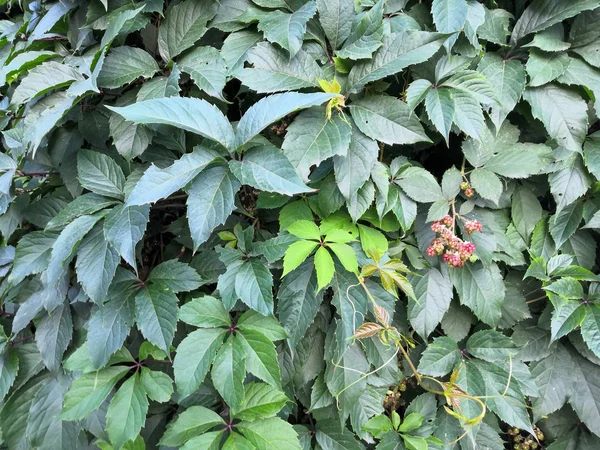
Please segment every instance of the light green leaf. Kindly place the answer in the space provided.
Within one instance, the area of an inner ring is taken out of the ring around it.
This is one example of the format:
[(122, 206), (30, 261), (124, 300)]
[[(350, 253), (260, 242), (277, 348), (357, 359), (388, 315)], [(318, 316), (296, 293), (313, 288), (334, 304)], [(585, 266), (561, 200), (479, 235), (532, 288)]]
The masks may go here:
[(336, 52), (337, 57), (347, 59), (358, 60), (371, 57), (372, 53), (378, 49), (382, 44), (382, 39), (384, 34), (383, 17), (384, 0), (379, 0), (370, 10), (362, 14), (359, 20), (355, 20), (352, 24), (351, 32), (345, 41), (343, 47)]
[[(292, 92), (286, 92), (269, 96), (262, 99), (249, 108), (239, 122), (236, 131), (236, 147), (240, 147), (247, 143), (250, 139), (257, 135), (270, 124), (284, 117), (288, 114), (295, 111), (319, 105), (336, 96), (336, 94), (320, 93), (313, 93), (307, 94)], [(323, 117), (323, 124), (326, 120), (325, 115)], [(295, 162), (288, 157), (293, 164)]]
[(352, 23), (354, 18), (354, 5), (352, 0), (335, 0), (331, 1), (325, 0), (317, 0), (317, 9), (319, 13), (319, 21), (333, 50), (338, 49), (346, 39), (350, 36)]
[(346, 270), (352, 273), (358, 274), (358, 264), (356, 254), (353, 249), (349, 245), (341, 243), (328, 243), (326, 247), (330, 248), (340, 261)]
[(173, 393), (173, 381), (168, 375), (163, 372), (155, 371), (149, 369), (145, 367), (142, 367), (141, 372), (141, 382), (144, 390), (150, 399), (161, 403), (168, 402)]
[(491, 118), (497, 130), (499, 129), (509, 113), (513, 110), (519, 100), (525, 88), (526, 78), (526, 72), (520, 60), (512, 59), (507, 60), (494, 53), (485, 53), (477, 68), (494, 86), (501, 105), (491, 105)]
[(209, 0), (186, 0), (170, 6), (165, 15), (165, 19), (159, 28), (158, 39), (158, 48), (163, 60), (167, 62), (188, 48), (192, 47), (196, 41), (200, 39), (207, 30), (207, 22), (215, 16), (218, 8), (218, 4)]
[(302, 45), (304, 35), (306, 31), (307, 23), (316, 13), (316, 3), (311, 1), (306, 3), (292, 14), (285, 13), (279, 10), (272, 11), (266, 15), (261, 17), (258, 27), (259, 31), (263, 31), (265, 37), (268, 41), (279, 44), (283, 48), (289, 52), (292, 59), (300, 49)]
[[(208, 450), (254, 450), (254, 447), (243, 447), (244, 443), (239, 441), (246, 440), (237, 433), (231, 433), (223, 447), (219, 447), (223, 438), (224, 430), (218, 431), (208, 432), (192, 438), (181, 447), (182, 450), (194, 450), (200, 448)], [(238, 447), (227, 446), (234, 442)]]
[(187, 53), (178, 61), (177, 66), (183, 72), (189, 74), (192, 79), (197, 86), (211, 96), (225, 101), (222, 91), (226, 83), (227, 70), (225, 61), (221, 56), (218, 50), (213, 47), (207, 46), (200, 46)]
[(400, 174), (395, 181), (406, 193), (409, 197), (418, 202), (426, 203), (430, 203), (435, 201), (444, 199), (441, 189), (439, 185), (431, 173), (424, 169), (417, 167), (409, 167), (400, 173)]
[(323, 71), (309, 54), (303, 50), (299, 50), (292, 59), (282, 50), (267, 42), (261, 42), (247, 52), (247, 60), (254, 66), (250, 68), (240, 68), (238, 76), (243, 84), (259, 93), (273, 92), (319, 87), (318, 80), (324, 78)]
[(252, 186), (263, 191), (272, 192), (290, 196), (301, 193), (312, 192), (312, 189), (305, 185), (296, 173), (295, 169), (283, 153), (276, 148), (268, 145), (253, 147), (244, 153), (243, 161), (230, 161), (229, 165), (234, 175), (239, 179), (242, 184)]
[(436, 328), (448, 310), (452, 296), (452, 286), (449, 279), (438, 270), (432, 267), (427, 273), (415, 280), (415, 294), (418, 302), (410, 301), (408, 305), (408, 317), (411, 324), (420, 336), (427, 338)]
[(472, 186), (480, 196), (495, 203), (498, 203), (504, 187), (502, 181), (490, 170), (487, 168), (475, 169), (470, 175), (470, 181)]
[(438, 31), (442, 33), (454, 33), (462, 30), (466, 23), (468, 11), (466, 0), (434, 0), (432, 4), (432, 10), (433, 20)]
[(224, 423), (223, 419), (216, 413), (209, 409), (202, 406), (191, 406), (183, 412), (173, 421), (169, 425), (160, 441), (160, 445), (175, 447), (183, 445), (187, 441), (207, 431), (216, 426)]
[(565, 73), (570, 63), (570, 57), (565, 53), (546, 53), (533, 49), (530, 52), (530, 56), (525, 67), (530, 78), (529, 85), (533, 87), (541, 86), (554, 80)]
[(286, 332), (276, 319), (272, 316), (264, 316), (254, 311), (249, 310), (243, 313), (239, 318), (237, 322), (238, 328), (243, 331), (248, 330), (259, 332), (272, 341), (275, 341), (287, 338)]
[(52, 61), (47, 61), (39, 66), (32, 68), (16, 88), (11, 98), (11, 104), (16, 106), (30, 101), (55, 89), (65, 87), (77, 80), (81, 80), (82, 76), (70, 66)]
[(285, 254), (283, 263), (284, 267), (282, 278), (288, 274), (302, 264), (314, 250), (318, 246), (318, 242), (305, 240), (301, 240), (291, 244)]
[(127, 207), (119, 206), (112, 209), (105, 219), (104, 224), (104, 237), (117, 251), (122, 258), (132, 267), (136, 268), (135, 251), (135, 247), (142, 238), (145, 232), (147, 223), (149, 219), (149, 207), (145, 205)]
[(202, 279), (196, 270), (188, 264), (173, 259), (163, 262), (155, 267), (148, 276), (147, 281), (161, 284), (170, 290), (176, 293), (189, 291), (193, 291), (202, 285)]
[(239, 407), (232, 408), (232, 416), (238, 419), (246, 421), (253, 421), (257, 419), (264, 419), (276, 415), (288, 401), (286, 395), (267, 384), (261, 383), (250, 383), (245, 386), (246, 390), (244, 401)]
[(399, 33), (393, 33), (384, 37), (382, 47), (377, 51), (372, 59), (357, 63), (350, 71), (348, 81), (349, 92), (359, 93), (367, 83), (378, 80), (399, 72), (410, 65), (421, 63), (433, 56), (447, 38), (442, 34), (419, 31), (406, 31)]
[(524, 94), (524, 98), (531, 106), (533, 116), (543, 122), (548, 134), (560, 145), (574, 152), (580, 151), (587, 132), (587, 105), (579, 95), (567, 89), (552, 84), (540, 87), (527, 89)]
[(358, 128), (369, 137), (388, 144), (410, 144), (423, 141), (431, 142), (425, 133), (417, 117), (411, 114), (410, 108), (402, 101), (390, 96), (378, 95), (372, 95), (353, 102), (350, 106), (352, 116)]
[(214, 151), (203, 147), (197, 146), (192, 153), (186, 154), (170, 166), (164, 169), (160, 169), (154, 165), (147, 169), (142, 177), (137, 183), (128, 197), (125, 206), (140, 205), (154, 202), (162, 198), (165, 198), (184, 187), (206, 168), (208, 164), (215, 160), (220, 158), (220, 155)]
[(429, 344), (421, 357), (418, 368), (419, 372), (425, 375), (436, 377), (446, 376), (454, 367), (461, 357), (460, 352), (456, 343), (452, 338), (445, 336), (434, 338), (433, 343)]
[(455, 115), (455, 105), (450, 90), (446, 88), (438, 88), (429, 91), (425, 99), (425, 107), (429, 118), (436, 128), (443, 136), (448, 146), (449, 144), (449, 134)]
[(76, 378), (65, 396), (63, 410), (60, 416), (61, 420), (74, 421), (84, 419), (93, 411), (99, 407), (119, 380), (129, 371), (129, 367), (125, 366), (113, 366), (101, 370), (97, 372), (86, 373)]
[(257, 449), (266, 450), (303, 450), (298, 441), (298, 436), (292, 425), (277, 417), (261, 420), (254, 422), (243, 422), (238, 425), (239, 430)]
[(6, 84), (6, 79), (11, 77), (17, 74), (33, 68), (47, 60), (59, 56), (55, 53), (50, 51), (29, 51), (27, 52), (23, 52), (14, 57), (10, 62), (0, 69), (0, 84), (3, 88)]
[(337, 114), (332, 116), (332, 120), (327, 120), (324, 108), (313, 108), (298, 115), (288, 128), (282, 147), (284, 153), (295, 168), (299, 175), (306, 181), (310, 172), (310, 168), (335, 155), (346, 156), (351, 142), (351, 127)]
[(159, 70), (159, 66), (151, 55), (145, 51), (139, 48), (125, 46), (121, 46), (113, 49), (104, 61), (102, 68), (98, 77), (98, 85), (103, 88), (114, 89), (133, 82), (140, 77), (146, 78), (150, 78)]
[(226, 165), (219, 164), (202, 171), (195, 179), (188, 190), (187, 204), (188, 208), (188, 221), (195, 250), (208, 239), (216, 227), (224, 223), (235, 208), (234, 202), (236, 193), (240, 187), (239, 181), (235, 178)]
[(352, 198), (367, 181), (377, 159), (379, 151), (377, 143), (364, 135), (355, 127), (353, 127), (347, 154), (345, 156), (339, 155), (334, 156), (334, 168), (337, 187), (347, 200)]
[(107, 364), (111, 356), (121, 348), (131, 329), (134, 319), (134, 306), (131, 297), (125, 295), (121, 295), (93, 308), (87, 326), (88, 331), (87, 336), (87, 347), (90, 360), (92, 365), (95, 369), (99, 369)]
[(231, 325), (231, 319), (229, 314), (225, 309), (220, 301), (213, 297), (209, 296), (193, 299), (181, 307), (179, 315), (180, 320), (191, 325), (202, 328), (227, 327)]
[(106, 155), (100, 153), (87, 150), (79, 150), (77, 154), (77, 161), (78, 177), (79, 181), (83, 187), (95, 193), (122, 200), (125, 181), (124, 175), (121, 169), (113, 159)]
[(159, 284), (153, 284), (143, 288), (135, 297), (136, 315), (136, 319), (137, 325), (143, 335), (147, 340), (161, 349), (167, 354), (170, 354), (170, 348), (176, 328), (178, 313), (178, 300), (174, 293), (169, 290), (165, 287)]
[(235, 280), (235, 289), (238, 296), (242, 301), (252, 309), (264, 315), (272, 314), (273, 310), (273, 296), (272, 292), (273, 282), (272, 275), (270, 271), (260, 259), (252, 258), (241, 265), (237, 273)]
[(246, 374), (245, 349), (242, 338), (238, 335), (229, 334), (229, 336), (216, 355), (211, 372), (211, 377), (215, 388), (231, 408), (241, 404), (244, 399), (244, 388), (243, 384)]
[(454, 268), (449, 271), (452, 282), (458, 293), (461, 304), (468, 306), (480, 320), (491, 326), (495, 326), (500, 318), (502, 305), (504, 301), (505, 289), (501, 273), (497, 265), (493, 264), (486, 268), (480, 263), (472, 263), (460, 268)]
[(173, 365), (175, 380), (178, 392), (182, 398), (187, 397), (197, 390), (203, 382), (211, 364), (222, 344), (226, 333), (226, 329), (216, 328), (210, 328), (206, 329), (200, 329), (192, 332), (179, 344)]
[(333, 259), (327, 250), (323, 247), (319, 247), (319, 248), (315, 254), (314, 261), (317, 276), (318, 284), (318, 291), (319, 291), (328, 285), (332, 278), (335, 271)]
[(234, 143), (234, 134), (230, 123), (219, 109), (204, 100), (196, 98), (182, 98), (177, 96), (147, 100), (123, 107), (106, 107), (119, 114), (129, 121), (139, 124), (158, 124), (171, 125), (216, 141), (225, 147), (231, 149)]
[(146, 397), (146, 393), (139, 375), (135, 374), (124, 382), (114, 396), (111, 401), (106, 414), (106, 430), (111, 441), (116, 448), (120, 448), (125, 442), (136, 438), (145, 422), (148, 409), (148, 401)]

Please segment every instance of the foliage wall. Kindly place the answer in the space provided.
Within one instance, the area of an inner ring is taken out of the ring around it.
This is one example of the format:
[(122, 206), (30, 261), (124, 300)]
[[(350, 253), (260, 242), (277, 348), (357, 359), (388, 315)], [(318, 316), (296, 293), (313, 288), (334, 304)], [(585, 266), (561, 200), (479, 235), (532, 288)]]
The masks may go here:
[(0, 122), (3, 150), (0, 154), (0, 424), (2, 449), (122, 449), (355, 450), (600, 449), (600, 287), (596, 246), (600, 227), (600, 139), (596, 98), (600, 91), (600, 0), (200, 0), (162, 1), (109, 0), (2, 1), (0, 27)]

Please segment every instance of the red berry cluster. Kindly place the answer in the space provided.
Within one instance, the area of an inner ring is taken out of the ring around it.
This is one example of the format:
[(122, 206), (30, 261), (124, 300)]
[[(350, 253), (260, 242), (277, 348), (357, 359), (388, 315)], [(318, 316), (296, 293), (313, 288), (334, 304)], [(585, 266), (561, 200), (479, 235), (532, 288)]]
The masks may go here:
[[(465, 262), (470, 259), (477, 247), (472, 242), (464, 241), (455, 235), (452, 229), (455, 220), (450, 216), (445, 216), (442, 220), (433, 222), (431, 226), (431, 230), (441, 235), (434, 239), (431, 244), (427, 249), (428, 256), (439, 256), (443, 254), (443, 261), (453, 267), (460, 267), (464, 266)], [(474, 231), (482, 232), (482, 224), (475, 220), (465, 222), (465, 231), (470, 234)]]
[(460, 188), (464, 191), (465, 196), (469, 198), (474, 196), (475, 192), (475, 190), (471, 187), (470, 187), (469, 183), (465, 181), (460, 184)]

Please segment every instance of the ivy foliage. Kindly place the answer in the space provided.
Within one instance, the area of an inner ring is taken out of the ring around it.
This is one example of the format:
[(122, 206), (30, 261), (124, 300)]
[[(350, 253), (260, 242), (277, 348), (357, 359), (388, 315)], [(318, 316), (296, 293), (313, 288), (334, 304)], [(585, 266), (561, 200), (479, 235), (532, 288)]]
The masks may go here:
[(600, 222), (600, 140), (597, 98), (600, 94), (600, 0), (148, 0), (2, 1), (0, 27), (0, 125), (3, 147), (0, 157), (0, 446), (9, 449), (126, 449), (355, 450), (600, 449), (600, 285), (597, 256)]

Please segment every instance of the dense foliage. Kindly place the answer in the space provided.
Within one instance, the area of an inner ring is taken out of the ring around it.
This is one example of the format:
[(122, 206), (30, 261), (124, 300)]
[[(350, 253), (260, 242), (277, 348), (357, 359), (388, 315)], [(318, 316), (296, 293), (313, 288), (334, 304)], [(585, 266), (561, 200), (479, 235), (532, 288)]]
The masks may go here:
[(4, 149), (0, 155), (0, 444), (6, 449), (126, 449), (353, 450), (600, 449), (600, 287), (597, 255), (600, 221), (600, 136), (595, 101), (600, 92), (600, 0), (148, 0), (3, 1), (0, 29), (0, 122)]

